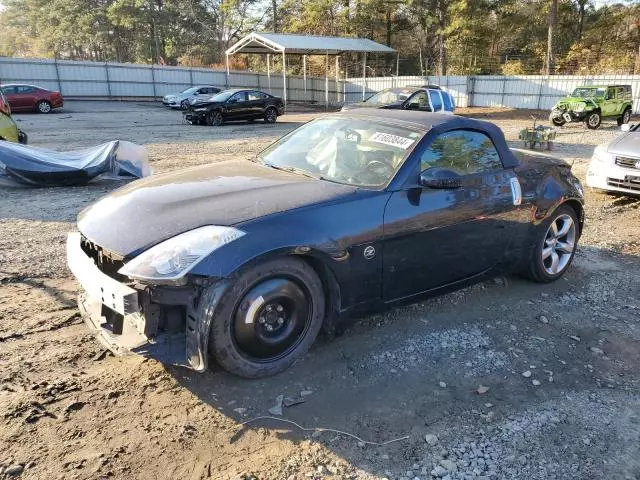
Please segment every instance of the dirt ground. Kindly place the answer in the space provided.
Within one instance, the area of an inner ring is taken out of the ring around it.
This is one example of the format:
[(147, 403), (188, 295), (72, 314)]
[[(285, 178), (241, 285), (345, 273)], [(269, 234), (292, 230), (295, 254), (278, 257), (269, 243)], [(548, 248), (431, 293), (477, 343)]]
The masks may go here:
[[(500, 278), (445, 296), (355, 321), (339, 338), (321, 337), (303, 360), (281, 375), (260, 381), (241, 380), (216, 369), (202, 375), (132, 356), (115, 358), (102, 350), (80, 321), (75, 304), (77, 287), (65, 265), (65, 238), (81, 208), (118, 186), (102, 181), (81, 188), (0, 189), (0, 478), (49, 479), (383, 479), (640, 479), (640, 199), (587, 191), (587, 225), (574, 265), (563, 279), (551, 285), (532, 284), (516, 277)], [(276, 125), (236, 124), (216, 128), (182, 125), (180, 114), (149, 104), (93, 102), (69, 102), (62, 112), (48, 115), (15, 115), (33, 145), (61, 150), (85, 147), (116, 138), (146, 144), (156, 173), (230, 158), (249, 158), (280, 136), (317, 114), (308, 111), (285, 115)], [(619, 131), (613, 124), (594, 132), (575, 125), (562, 129), (554, 153), (570, 161), (582, 181), (594, 146), (613, 138)], [(494, 120), (511, 140), (516, 140), (518, 130), (531, 123), (528, 112), (477, 109), (460, 113)], [(305, 401), (286, 408), (279, 417), (269, 412), (279, 395)]]

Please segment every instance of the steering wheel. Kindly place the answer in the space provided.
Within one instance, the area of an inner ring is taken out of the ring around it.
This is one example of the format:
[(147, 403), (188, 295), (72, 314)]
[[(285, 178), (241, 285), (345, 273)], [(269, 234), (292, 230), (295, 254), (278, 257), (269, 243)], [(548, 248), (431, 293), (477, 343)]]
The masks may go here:
[(393, 175), (394, 171), (393, 167), (387, 163), (383, 161), (379, 160), (372, 160), (367, 163), (366, 169), (370, 172), (381, 177), (388, 179)]

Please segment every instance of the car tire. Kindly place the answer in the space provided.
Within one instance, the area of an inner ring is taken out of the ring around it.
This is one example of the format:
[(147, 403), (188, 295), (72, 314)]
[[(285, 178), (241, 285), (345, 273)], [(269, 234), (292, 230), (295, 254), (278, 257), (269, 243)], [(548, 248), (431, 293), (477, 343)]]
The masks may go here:
[(214, 314), (206, 304), (199, 309), (211, 318), (210, 351), (217, 363), (230, 373), (247, 378), (262, 378), (277, 374), (289, 367), (307, 352), (320, 331), (325, 316), (325, 297), (321, 280), (311, 266), (302, 260), (290, 257), (284, 257), (262, 263), (243, 272), (224, 296)]
[(189, 109), (189, 104), (187, 100), (183, 100), (180, 104), (180, 109), (183, 111), (185, 111)]
[(220, 126), (223, 122), (223, 118), (222, 113), (218, 110), (214, 110), (207, 112), (205, 119), (206, 124), (210, 126)]
[(577, 248), (579, 237), (579, 222), (575, 211), (571, 206), (564, 204), (559, 207), (541, 224), (537, 227), (536, 242), (535, 247), (531, 249), (531, 255), (523, 275), (531, 280), (541, 283), (548, 283), (559, 279), (566, 271), (572, 263)]
[(38, 113), (46, 114), (51, 112), (52, 111), (52, 107), (51, 103), (45, 100), (41, 100), (36, 104), (35, 108)]
[(592, 130), (598, 129), (601, 123), (601, 117), (600, 113), (596, 111), (597, 112), (592, 112), (588, 114), (584, 121), (585, 125), (588, 129), (594, 129)]
[(551, 118), (551, 123), (555, 126), (561, 127), (562, 126), (567, 123), (566, 122), (564, 119)]
[(277, 119), (278, 113), (276, 108), (272, 107), (268, 107), (265, 111), (264, 118), (265, 122), (268, 123), (275, 123)]
[(618, 126), (622, 126), (624, 124), (628, 124), (630, 120), (631, 116), (631, 108), (628, 107), (623, 113), (623, 115), (617, 119), (617, 124)]

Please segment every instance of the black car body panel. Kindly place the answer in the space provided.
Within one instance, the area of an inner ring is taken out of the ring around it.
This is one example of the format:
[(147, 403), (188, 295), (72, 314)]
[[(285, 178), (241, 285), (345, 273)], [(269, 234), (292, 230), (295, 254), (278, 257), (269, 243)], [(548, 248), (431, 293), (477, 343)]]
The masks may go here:
[(130, 257), (168, 238), (203, 225), (229, 226), (268, 215), (352, 195), (357, 189), (353, 187), (309, 178), (272, 168), (249, 161), (228, 161), (182, 170), (176, 172), (152, 176), (119, 189), (84, 210), (78, 218), (78, 227), (85, 237), (114, 253), (124, 257)]
[[(491, 123), (442, 114), (427, 114), (397, 110), (382, 115), (380, 110), (360, 109), (335, 115), (413, 126), (424, 133), (392, 180), (384, 188), (372, 189), (334, 183), (282, 171), (248, 161), (225, 162), (137, 181), (97, 202), (80, 215), (78, 225), (82, 235), (98, 246), (127, 259), (166, 239), (196, 227), (208, 225), (233, 225), (246, 235), (214, 251), (189, 272), (182, 313), (186, 325), (186, 359), (195, 370), (206, 369), (211, 314), (200, 322), (191, 313), (204, 285), (217, 286), (208, 290), (208, 306), (214, 317), (218, 303), (238, 275), (252, 264), (283, 255), (295, 255), (306, 260), (321, 275), (331, 309), (325, 322), (332, 324), (344, 317), (417, 298), (453, 290), (495, 274), (519, 268), (533, 246), (535, 229), (559, 204), (568, 203), (575, 208), (582, 226), (582, 190), (566, 163), (548, 156), (510, 150), (500, 129)], [(428, 188), (419, 185), (421, 155), (439, 135), (458, 130), (479, 132), (490, 138), (503, 166), (493, 170), (463, 177), (457, 188)], [(161, 299), (166, 286), (139, 285), (140, 294), (161, 311), (181, 301)]]
[[(278, 116), (284, 114), (285, 105), (282, 99), (261, 91), (250, 89), (234, 89), (224, 91), (223, 94), (230, 94), (229, 99), (224, 101), (215, 101), (212, 99), (190, 105), (190, 110), (183, 112), (185, 120), (191, 123), (205, 123), (207, 114), (212, 111), (219, 111), (222, 115), (224, 121), (263, 119), (268, 108), (274, 108), (278, 111)], [(238, 100), (233, 102), (235, 96), (239, 96)]]

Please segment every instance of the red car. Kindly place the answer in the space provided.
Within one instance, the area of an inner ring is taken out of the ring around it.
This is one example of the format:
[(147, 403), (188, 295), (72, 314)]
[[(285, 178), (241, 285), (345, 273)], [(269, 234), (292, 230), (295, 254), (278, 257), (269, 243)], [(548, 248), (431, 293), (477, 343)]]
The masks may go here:
[(59, 92), (47, 90), (37, 86), (18, 84), (6, 84), (0, 86), (0, 88), (7, 99), (13, 112), (26, 111), (35, 111), (41, 113), (48, 113), (55, 109), (63, 106), (63, 97)]

